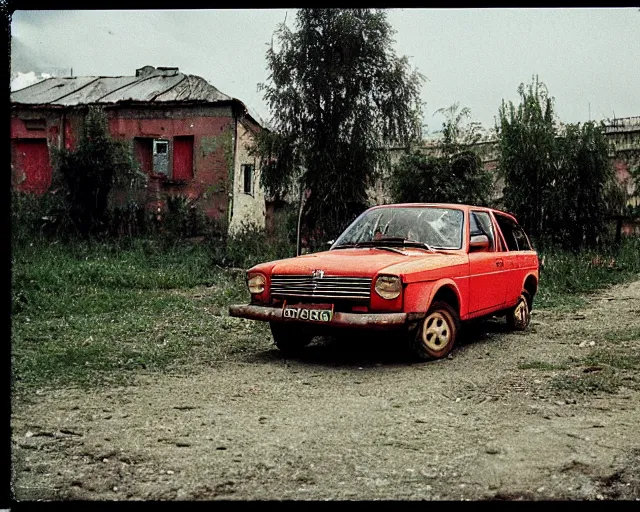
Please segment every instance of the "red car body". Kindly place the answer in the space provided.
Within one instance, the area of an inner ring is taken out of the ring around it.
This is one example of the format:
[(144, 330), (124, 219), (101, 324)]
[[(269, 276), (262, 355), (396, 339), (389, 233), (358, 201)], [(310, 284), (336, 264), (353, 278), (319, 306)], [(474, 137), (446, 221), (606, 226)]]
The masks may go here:
[[(377, 206), (370, 209), (362, 215), (389, 214), (378, 210), (417, 208), (433, 211), (461, 212), (464, 216), (459, 247), (433, 250), (418, 246), (391, 243), (364, 247), (349, 246), (341, 248), (335, 244), (327, 251), (258, 264), (247, 271), (248, 283), (255, 283), (250, 304), (230, 306), (229, 315), (270, 322), (276, 343), (283, 350), (308, 343), (312, 334), (344, 328), (365, 329), (422, 329), (422, 344), (417, 342), (417, 352), (424, 358), (439, 358), (449, 353), (457, 335), (459, 322), (485, 316), (504, 314), (515, 329), (524, 329), (528, 325), (534, 297), (538, 289), (539, 269), (538, 255), (513, 216), (495, 209), (465, 205), (417, 203)], [(427, 331), (442, 340), (429, 346)], [(429, 317), (434, 305), (442, 305), (433, 318)], [(399, 294), (384, 292), (386, 288), (399, 290)], [(295, 336), (303, 338), (298, 344), (294, 341)], [(295, 334), (287, 335), (288, 329)]]

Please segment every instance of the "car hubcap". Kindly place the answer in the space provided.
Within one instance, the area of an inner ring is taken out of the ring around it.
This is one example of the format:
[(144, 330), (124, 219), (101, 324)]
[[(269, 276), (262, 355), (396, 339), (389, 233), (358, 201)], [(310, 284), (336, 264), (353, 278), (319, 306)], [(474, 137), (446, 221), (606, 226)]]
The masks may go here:
[(423, 330), (423, 342), (431, 351), (442, 351), (447, 345), (451, 338), (451, 330), (445, 316), (439, 312), (434, 312), (425, 319)]
[(522, 327), (526, 326), (528, 322), (529, 313), (527, 304), (526, 299), (522, 298), (521, 297), (520, 301), (516, 307), (514, 314), (517, 324)]

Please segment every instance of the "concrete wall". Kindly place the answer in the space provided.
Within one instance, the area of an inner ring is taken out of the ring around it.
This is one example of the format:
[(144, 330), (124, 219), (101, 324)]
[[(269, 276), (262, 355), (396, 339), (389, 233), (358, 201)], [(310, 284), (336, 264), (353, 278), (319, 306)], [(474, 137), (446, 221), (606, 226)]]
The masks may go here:
[[(264, 192), (260, 186), (260, 160), (249, 154), (249, 148), (254, 139), (254, 131), (258, 128), (247, 122), (239, 121), (237, 124), (235, 150), (232, 209), (232, 213), (228, 230), (232, 233), (241, 231), (244, 226), (252, 225), (261, 228), (265, 228), (266, 209)], [(253, 165), (253, 180), (251, 193), (246, 193), (244, 179), (243, 164)]]

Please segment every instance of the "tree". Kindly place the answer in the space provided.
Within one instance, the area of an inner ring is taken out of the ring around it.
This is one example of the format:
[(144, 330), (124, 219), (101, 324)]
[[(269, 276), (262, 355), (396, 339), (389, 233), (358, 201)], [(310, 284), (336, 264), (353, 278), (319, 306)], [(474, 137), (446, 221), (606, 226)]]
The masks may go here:
[(273, 133), (262, 136), (257, 145), (266, 162), (262, 175), (262, 184), (270, 194), (282, 192), (289, 181), (310, 193), (305, 208), (306, 230), (319, 232), (321, 236), (335, 234), (367, 206), (367, 189), (374, 181), (378, 172), (390, 166), (388, 148), (394, 144), (406, 144), (420, 136), (421, 114), (419, 98), (422, 75), (410, 69), (407, 57), (397, 57), (393, 49), (392, 29), (382, 9), (326, 9), (312, 8), (298, 10), (293, 31), (282, 23), (275, 34), (279, 48), (273, 45), (267, 50), (268, 83), (259, 85), (272, 114)]
[(146, 176), (139, 172), (131, 151), (124, 141), (113, 139), (109, 134), (106, 114), (99, 107), (89, 107), (83, 122), (83, 129), (76, 148), (72, 150), (62, 149), (55, 152), (55, 163), (58, 179), (62, 179), (62, 185), (65, 191), (71, 221), (81, 235), (87, 235), (100, 231), (104, 226), (108, 196), (114, 184), (130, 187), (138, 186)]
[(466, 124), (464, 120), (470, 118), (470, 110), (466, 107), (460, 110), (459, 104), (456, 103), (449, 107), (435, 112), (445, 114), (445, 121), (442, 126), (443, 139), (436, 149), (443, 154), (439, 156), (426, 155), (419, 149), (403, 155), (393, 170), (391, 181), (392, 196), (396, 202), (433, 202), (487, 205), (490, 200), (493, 182), (490, 172), (485, 170), (479, 156), (472, 148), (480, 139), (480, 123), (473, 122)]
[(499, 159), (498, 169), (505, 181), (504, 200), (507, 210), (513, 212), (528, 233), (535, 238), (539, 238), (550, 227), (543, 220), (543, 214), (553, 214), (543, 208), (543, 204), (550, 189), (550, 185), (555, 174), (556, 150), (555, 138), (557, 133), (552, 100), (545, 85), (536, 78), (533, 83), (526, 88), (522, 83), (517, 90), (521, 100), (517, 109), (511, 101), (507, 104), (503, 101), (499, 111), (498, 141)]
[(445, 121), (440, 132), (443, 136), (442, 147), (445, 153), (450, 154), (454, 153), (465, 147), (478, 143), (481, 138), (481, 124), (477, 122), (471, 122), (465, 123), (464, 121), (471, 118), (471, 110), (467, 107), (460, 108), (459, 102), (457, 102), (448, 107), (436, 110), (435, 114), (441, 114), (445, 116)]
[(527, 88), (522, 83), (518, 89), (521, 100), (517, 108), (511, 102), (502, 104), (499, 110), (499, 124), (496, 128), (499, 136), (499, 171), (505, 181), (504, 198), (506, 208), (514, 213), (527, 232), (537, 240), (546, 239), (577, 251), (585, 246), (593, 247), (603, 240), (611, 191), (615, 191), (613, 170), (608, 157), (608, 146), (602, 126), (592, 122), (566, 125), (561, 133), (556, 124), (553, 102), (545, 85), (536, 78)]

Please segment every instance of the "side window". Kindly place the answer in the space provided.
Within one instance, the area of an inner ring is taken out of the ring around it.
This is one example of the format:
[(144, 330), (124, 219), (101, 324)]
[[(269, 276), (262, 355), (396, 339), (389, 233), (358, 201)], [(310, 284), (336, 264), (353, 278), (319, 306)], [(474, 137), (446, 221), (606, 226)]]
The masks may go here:
[(524, 232), (520, 226), (511, 219), (505, 216), (496, 213), (495, 217), (505, 239), (509, 251), (522, 251), (531, 249), (530, 245)]
[(530, 244), (523, 229), (517, 224), (514, 228), (514, 235), (518, 243), (519, 250), (524, 251), (532, 249)]
[(495, 237), (490, 216), (487, 212), (471, 212), (470, 219), (470, 237), (481, 235), (485, 235), (489, 238), (490, 246), (490, 250), (494, 251), (495, 245)]
[(250, 164), (242, 164), (241, 168), (243, 176), (244, 192), (246, 194), (252, 195), (253, 193), (254, 168), (254, 166)]

